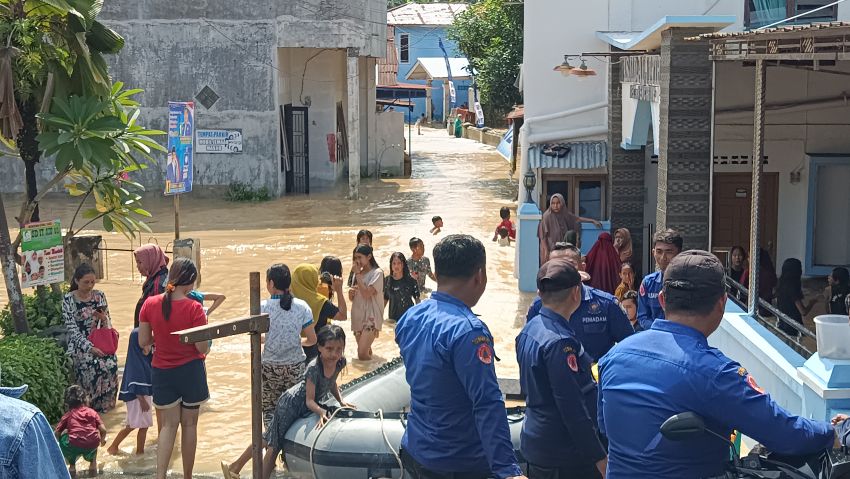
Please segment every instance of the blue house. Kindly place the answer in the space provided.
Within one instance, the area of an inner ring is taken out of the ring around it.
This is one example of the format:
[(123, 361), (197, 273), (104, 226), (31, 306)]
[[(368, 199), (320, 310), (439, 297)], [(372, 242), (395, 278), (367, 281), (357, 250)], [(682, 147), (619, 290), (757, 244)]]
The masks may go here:
[[(467, 4), (447, 3), (431, 3), (423, 4), (410, 3), (387, 11), (387, 24), (393, 28), (395, 36), (394, 40), (398, 63), (398, 83), (431, 84), (430, 94), (431, 100), (431, 119), (440, 120), (444, 119), (444, 84), (442, 80), (436, 81), (407, 79), (411, 69), (415, 66), (420, 58), (443, 58), (444, 54), (438, 45), (441, 38), (448, 55), (452, 60), (453, 65), (457, 64), (460, 55), (455, 44), (447, 38), (446, 32), (456, 16), (467, 8)], [(453, 80), (456, 92), (456, 106), (470, 103), (468, 92), (472, 82), (467, 79)], [(415, 98), (412, 119), (428, 113), (427, 98)], [(452, 67), (453, 76), (468, 77), (468, 72), (456, 72)]]

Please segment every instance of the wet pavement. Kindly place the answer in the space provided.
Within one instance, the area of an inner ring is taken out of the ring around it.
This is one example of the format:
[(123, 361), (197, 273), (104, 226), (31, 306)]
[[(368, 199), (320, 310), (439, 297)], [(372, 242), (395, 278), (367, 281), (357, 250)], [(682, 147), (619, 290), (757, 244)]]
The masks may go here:
[[(248, 272), (265, 270), (271, 263), (284, 262), (292, 268), (301, 263), (318, 264), (324, 255), (339, 256), (348, 274), (357, 231), (364, 228), (373, 231), (376, 261), (387, 273), (390, 255), (397, 250), (409, 255), (408, 239), (417, 235), (426, 242), (427, 257), (437, 240), (449, 233), (466, 233), (477, 237), (487, 246), (488, 289), (475, 309), (495, 335), (495, 348), (502, 361), (496, 364), (499, 377), (518, 377), (513, 343), (533, 295), (518, 292), (513, 270), (515, 246), (499, 247), (492, 239), (502, 205), (512, 207), (514, 221), (517, 182), (509, 177), (509, 165), (493, 148), (468, 140), (448, 137), (444, 130), (422, 129), (423, 136), (413, 135), (413, 166), (411, 179), (363, 179), (360, 200), (346, 200), (347, 185), (308, 196), (290, 196), (259, 204), (240, 204), (188, 194), (181, 197), (181, 237), (199, 239), (202, 250), (200, 291), (223, 293), (228, 299), (210, 318), (211, 323), (244, 316), (248, 311)], [(250, 441), (249, 345), (247, 336), (216, 340), (207, 361), (211, 399), (201, 410), (196, 468), (199, 477), (221, 477), (219, 460), (233, 461)], [(114, 324), (121, 334), (119, 360), (123, 364), (134, 309), (142, 284), (129, 252), (108, 253), (108, 277), (97, 286), (106, 293)], [(123, 455), (112, 457), (101, 451), (99, 459), (108, 474), (151, 476), (155, 469), (156, 432), (150, 431), (146, 453), (140, 457), (129, 454), (136, 442), (132, 435), (122, 444)], [(348, 381), (399, 355), (391, 325), (386, 324), (374, 346), (374, 360), (366, 362), (356, 360), (356, 342), (350, 340), (347, 345), (348, 367), (339, 380)], [(152, 194), (144, 203), (155, 217), (148, 223), (155, 233), (144, 235), (143, 242), (153, 241), (169, 248), (173, 238), (173, 216), (171, 200)], [(65, 226), (76, 206), (60, 195), (50, 195), (42, 206), (43, 219), (61, 218)], [(126, 412), (121, 402), (116, 409), (104, 416), (111, 438), (120, 428)], [(109, 248), (131, 248), (130, 242), (120, 235), (103, 233)], [(444, 218), (443, 233), (434, 237), (429, 231), (434, 214)], [(20, 205), (13, 197), (5, 197), (10, 224)], [(171, 470), (181, 471), (178, 441)], [(250, 478), (250, 464), (241, 476)], [(1, 291), (0, 300), (5, 302), (5, 290)], [(427, 287), (437, 287), (429, 278)]]

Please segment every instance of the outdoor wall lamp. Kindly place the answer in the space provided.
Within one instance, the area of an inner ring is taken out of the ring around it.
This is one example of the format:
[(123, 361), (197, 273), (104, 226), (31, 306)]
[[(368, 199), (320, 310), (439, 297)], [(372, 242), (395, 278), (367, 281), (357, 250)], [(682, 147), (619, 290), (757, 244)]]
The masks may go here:
[[(581, 78), (592, 76), (596, 76), (597, 72), (593, 69), (587, 66), (586, 61), (582, 56), (572, 55), (564, 55), (564, 61), (560, 64), (554, 67), (552, 71), (559, 71), (564, 76), (568, 76), (572, 75)], [(581, 62), (579, 66), (574, 68), (569, 62), (570, 57), (576, 58)]]
[(527, 191), (527, 195), (526, 200), (527, 203), (533, 203), (532, 198), (532, 192), (536, 185), (536, 176), (530, 168), (523, 177), (523, 184)]

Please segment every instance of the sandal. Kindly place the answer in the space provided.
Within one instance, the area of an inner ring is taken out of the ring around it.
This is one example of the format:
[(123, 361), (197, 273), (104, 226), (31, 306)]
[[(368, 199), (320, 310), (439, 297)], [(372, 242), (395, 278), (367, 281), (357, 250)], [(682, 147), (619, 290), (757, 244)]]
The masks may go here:
[(239, 473), (234, 472), (230, 470), (230, 464), (225, 462), (226, 461), (221, 461), (220, 464), (222, 469), (223, 475), (225, 479), (240, 479)]

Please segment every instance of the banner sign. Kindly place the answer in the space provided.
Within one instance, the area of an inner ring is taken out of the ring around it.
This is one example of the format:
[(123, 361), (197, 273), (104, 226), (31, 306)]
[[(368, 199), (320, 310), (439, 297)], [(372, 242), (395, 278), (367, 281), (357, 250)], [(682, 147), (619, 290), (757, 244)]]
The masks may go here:
[(166, 175), (165, 195), (171, 195), (191, 192), (192, 188), (193, 166), (194, 113), (194, 102), (169, 102), (168, 141), (167, 152)]
[(513, 141), (513, 126), (510, 126), (504, 135), (497, 148), (497, 152), (507, 160), (511, 162)]
[(22, 230), (22, 287), (32, 287), (56, 283), (64, 281), (64, 252), (60, 220), (46, 222), (32, 223), (25, 226)]
[(206, 130), (198, 129), (196, 132), (197, 145), (196, 153), (224, 154), (242, 153), (243, 145), (241, 129), (224, 130)]

